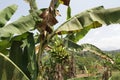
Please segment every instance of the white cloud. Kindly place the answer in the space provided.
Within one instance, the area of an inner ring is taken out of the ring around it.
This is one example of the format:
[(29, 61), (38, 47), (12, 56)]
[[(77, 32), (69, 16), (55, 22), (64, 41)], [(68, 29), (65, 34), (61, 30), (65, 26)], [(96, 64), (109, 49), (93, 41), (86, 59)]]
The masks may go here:
[(103, 27), (92, 30), (81, 40), (77, 43), (81, 44), (84, 43), (89, 43), (94, 45), (100, 48), (100, 49), (107, 50), (111, 50), (120, 49), (120, 45), (119, 47), (120, 43), (120, 25), (118, 24), (114, 24), (116, 25), (104, 26)]
[(120, 45), (119, 47), (120, 41), (120, 37), (118, 36), (114, 36), (110, 37), (104, 38), (95, 43), (94, 41), (94, 43), (95, 45), (102, 49), (107, 50), (105, 49), (109, 50), (120, 49)]

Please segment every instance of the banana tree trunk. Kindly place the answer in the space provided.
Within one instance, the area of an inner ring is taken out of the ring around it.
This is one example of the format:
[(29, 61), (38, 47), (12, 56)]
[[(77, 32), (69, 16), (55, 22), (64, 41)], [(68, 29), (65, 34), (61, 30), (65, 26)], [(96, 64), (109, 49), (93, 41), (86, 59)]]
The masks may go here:
[(54, 79), (57, 80), (64, 80), (62, 73), (62, 65), (59, 63), (56, 64), (56, 69), (55, 67), (56, 71), (55, 69), (56, 73), (54, 77), (56, 78)]

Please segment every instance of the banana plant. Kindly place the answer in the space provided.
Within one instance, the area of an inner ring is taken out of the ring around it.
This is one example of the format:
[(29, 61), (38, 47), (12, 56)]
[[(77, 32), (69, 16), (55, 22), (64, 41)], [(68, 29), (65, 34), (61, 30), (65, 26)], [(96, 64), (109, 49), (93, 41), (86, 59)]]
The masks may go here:
[(3, 80), (29, 80), (29, 79), (23, 71), (14, 63), (12, 63), (14, 62), (10, 60), (7, 56), (3, 55), (3, 53), (0, 53), (0, 66), (1, 64), (0, 71), (0, 79)]
[(76, 52), (80, 52), (78, 53), (76, 54), (81, 54), (79, 53), (83, 51), (84, 53), (84, 51), (88, 51), (102, 58), (107, 60), (108, 61), (112, 63), (110, 64), (114, 64), (115, 63), (113, 59), (109, 56), (106, 54), (101, 50), (95, 46), (91, 44), (87, 44), (89, 43), (79, 45), (70, 40), (65, 39), (64, 41), (64, 45), (66, 42), (66, 47), (67, 45), (69, 49), (73, 50), (73, 48)]
[[(7, 23), (15, 12), (17, 10), (17, 5), (14, 4), (14, 5), (11, 5), (6, 8), (0, 11), (0, 30), (1, 30), (3, 27), (7, 25)], [(4, 54), (7, 54), (8, 51), (7, 51), (7, 49), (5, 49), (6, 47), (10, 46), (8, 45), (9, 44), (7, 40), (2, 40), (2, 35), (3, 33), (0, 31), (0, 52), (3, 52)], [(4, 34), (5, 34), (5, 33)]]
[(4, 27), (6, 24), (10, 19), (17, 9), (17, 5), (14, 4), (14, 5), (9, 6), (6, 8), (0, 11), (0, 28)]
[[(27, 0), (30, 5), (30, 14), (26, 16), (23, 16), (19, 19), (14, 22), (7, 24), (6, 23), (11, 17), (14, 13), (16, 11), (17, 7), (16, 5), (13, 5), (1, 11), (0, 12), (0, 52), (2, 52), (2, 54), (8, 56), (27, 76), (28, 78), (33, 80), (37, 79), (41, 79), (41, 77), (43, 77), (42, 69), (43, 70), (42, 57), (43, 57), (45, 48), (48, 46), (54, 36), (58, 35), (69, 34), (71, 34), (64, 37), (71, 40), (74, 42), (76, 42), (85, 36), (90, 29), (95, 28), (102, 27), (102, 25), (109, 25), (115, 23), (120, 23), (120, 9), (119, 7), (117, 8), (106, 9), (102, 6), (87, 10), (74, 16), (69, 19), (70, 15), (68, 15), (68, 20), (66, 21), (62, 24), (55, 30), (53, 26), (58, 22), (56, 18), (57, 14), (56, 13), (57, 9), (61, 3), (62, 4), (63, 4), (69, 7), (67, 8), (70, 9), (69, 2), (70, 4), (70, 0), (51, 0), (50, 6), (47, 8), (38, 10), (35, 0)], [(90, 48), (89, 45), (83, 47), (87, 47), (87, 50), (91, 51), (111, 62), (113, 63), (112, 59), (107, 56), (103, 56), (103, 54), (99, 54), (97, 50), (99, 50), (98, 49)], [(38, 37), (38, 41), (40, 42), (35, 42), (34, 37), (35, 37), (30, 31), (36, 30), (34, 29), (36, 29), (40, 32)], [(35, 45), (38, 43), (40, 43), (39, 50), (37, 54), (35, 54)], [(74, 45), (74, 49), (79, 47), (80, 48), (84, 48), (80, 46), (75, 47)], [(68, 10), (68, 14), (70, 13), (70, 10)], [(21, 62), (24, 60), (26, 63)], [(93, 51), (92, 49), (93, 49), (95, 50)], [(69, 47), (71, 46), (66, 46)], [(13, 49), (15, 48), (16, 50)]]

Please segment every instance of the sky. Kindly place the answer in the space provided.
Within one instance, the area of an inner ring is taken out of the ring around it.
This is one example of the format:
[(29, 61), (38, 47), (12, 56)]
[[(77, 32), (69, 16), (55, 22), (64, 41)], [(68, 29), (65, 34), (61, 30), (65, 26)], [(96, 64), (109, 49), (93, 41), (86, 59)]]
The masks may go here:
[[(78, 44), (89, 43), (94, 45), (103, 50), (113, 50), (120, 49), (120, 24), (115, 24), (113, 25), (113, 24), (108, 26), (104, 26), (100, 28), (90, 30), (86, 36), (78, 42)], [(120, 3), (119, 0), (71, 0), (70, 7), (71, 5), (72, 12), (72, 16), (88, 9), (103, 5), (106, 8), (111, 8), (120, 7)], [(0, 0), (0, 10), (8, 6), (9, 5), (13, 4), (17, 4), (18, 5), (18, 9), (10, 21), (12, 22), (13, 21), (17, 20), (20, 16), (24, 16), (28, 14), (29, 14), (29, 9), (30, 9), (28, 4), (22, 0)], [(58, 21), (59, 19), (59, 24), (55, 25), (58, 26), (63, 23), (66, 19), (66, 11), (67, 7), (63, 5), (59, 5), (61, 6), (58, 8), (62, 16), (61, 17), (57, 17)], [(49, 4), (50, 0), (36, 0), (39, 8), (45, 8), (49, 6)]]

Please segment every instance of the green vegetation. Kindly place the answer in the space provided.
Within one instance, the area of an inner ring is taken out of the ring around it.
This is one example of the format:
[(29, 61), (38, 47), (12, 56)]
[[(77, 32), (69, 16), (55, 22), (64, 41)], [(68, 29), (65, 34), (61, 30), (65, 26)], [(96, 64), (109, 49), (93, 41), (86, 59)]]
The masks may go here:
[[(77, 42), (85, 36), (89, 30), (95, 28), (102, 27), (102, 25), (109, 25), (115, 23), (120, 23), (120, 8), (105, 9), (103, 6), (101, 6), (88, 10), (76, 15), (71, 17), (71, 9), (69, 4), (71, 0), (51, 0), (50, 6), (46, 8), (42, 9), (37, 9), (37, 5), (35, 0), (26, 0), (30, 6), (30, 14), (26, 16), (24, 16), (14, 22), (7, 24), (7, 23), (10, 19), (17, 9), (17, 5), (12, 5), (0, 11), (0, 65), (3, 67), (0, 67), (0, 79), (3, 80), (15, 80), (68, 80), (66, 79), (71, 80), (71, 79), (76, 80), (96, 80), (100, 79), (107, 80), (111, 78), (112, 79), (117, 79), (120, 77), (118, 76), (120, 65), (120, 59), (119, 54), (108, 54), (95, 46), (91, 44), (86, 44), (78, 45)], [(58, 23), (57, 19), (56, 18), (58, 12), (57, 8), (62, 4), (68, 6), (67, 13), (67, 20), (56, 29), (54, 29), (54, 25)], [(35, 34), (30, 31), (36, 30), (37, 29), (39, 33)]]

